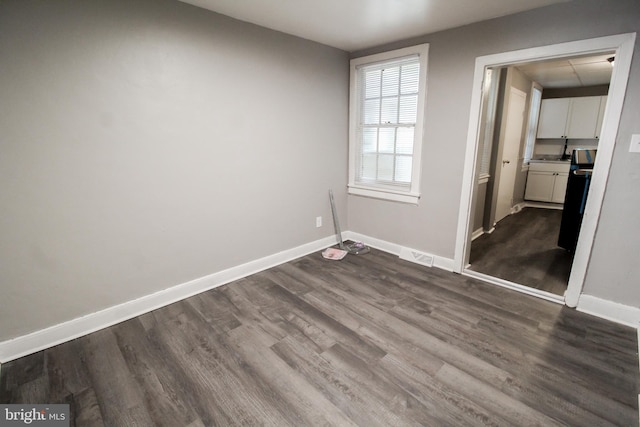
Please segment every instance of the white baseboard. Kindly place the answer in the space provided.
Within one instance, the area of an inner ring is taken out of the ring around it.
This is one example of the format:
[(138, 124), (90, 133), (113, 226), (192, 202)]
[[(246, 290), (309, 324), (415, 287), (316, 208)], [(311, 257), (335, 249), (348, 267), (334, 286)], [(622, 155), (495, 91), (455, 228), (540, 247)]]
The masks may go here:
[(93, 313), (6, 341), (0, 342), (0, 363), (4, 363), (71, 340), (124, 321), (200, 293), (284, 263), (336, 244), (337, 240), (335, 236), (325, 238), (268, 256), (200, 278)]
[[(336, 236), (331, 236), (274, 254), (194, 280), (121, 304), (13, 339), (0, 342), (0, 364), (43, 350), (116, 324), (203, 292), (323, 249), (336, 243)], [(627, 306), (587, 295), (581, 295), (577, 310), (636, 328), (640, 322), (640, 308)], [(401, 245), (353, 232), (344, 232), (343, 238), (357, 241), (361, 241), (374, 248), (399, 256), (403, 248)], [(447, 271), (453, 271), (454, 259), (434, 255), (434, 266)]]
[(563, 204), (550, 203), (542, 202), (529, 201), (525, 201), (523, 207), (542, 208), (546, 209), (550, 209), (563, 210)]
[(348, 231), (342, 234), (345, 240), (350, 240), (364, 243), (368, 246), (378, 249), (391, 254), (399, 256), (402, 249), (401, 245), (396, 244), (386, 241), (368, 236), (358, 233)]
[(434, 263), (434, 267), (436, 267), (450, 272), (454, 272), (455, 264), (454, 260), (450, 258), (441, 257), (439, 256), (435, 256)]
[[(343, 233), (343, 238), (362, 242), (371, 247), (399, 256), (402, 252), (403, 246), (398, 244), (393, 243), (354, 232)], [(433, 266), (447, 271), (454, 272), (454, 260), (450, 258), (447, 258), (435, 255), (431, 255), (433, 258)]]
[[(284, 263), (336, 244), (337, 240), (335, 236), (328, 237), (218, 272), (133, 300), (9, 340), (0, 342), (0, 364), (55, 346), (127, 320), (203, 292)], [(344, 232), (343, 238), (363, 242), (372, 247), (399, 256), (402, 246), (400, 245), (352, 232)], [(449, 271), (453, 271), (454, 260), (434, 255), (434, 266)]]
[(510, 213), (513, 214), (520, 212), (521, 210), (525, 208), (527, 204), (525, 202), (521, 202), (513, 206), (512, 207)]
[(473, 230), (472, 237), (472, 241), (476, 239), (484, 234), (484, 229), (481, 227), (474, 231)]
[(595, 297), (590, 295), (582, 294), (579, 298), (578, 304), (576, 308), (579, 311), (638, 329), (640, 322), (640, 308), (629, 306)]

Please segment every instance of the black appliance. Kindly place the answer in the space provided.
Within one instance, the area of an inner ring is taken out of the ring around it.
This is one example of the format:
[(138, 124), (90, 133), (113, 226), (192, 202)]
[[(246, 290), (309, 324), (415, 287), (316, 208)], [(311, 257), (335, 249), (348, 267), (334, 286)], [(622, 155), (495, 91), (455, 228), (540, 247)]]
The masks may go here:
[(559, 246), (569, 251), (574, 252), (576, 248), (586, 203), (594, 165), (597, 150), (593, 149), (574, 149), (571, 156), (571, 163), (565, 197), (564, 205), (558, 242)]

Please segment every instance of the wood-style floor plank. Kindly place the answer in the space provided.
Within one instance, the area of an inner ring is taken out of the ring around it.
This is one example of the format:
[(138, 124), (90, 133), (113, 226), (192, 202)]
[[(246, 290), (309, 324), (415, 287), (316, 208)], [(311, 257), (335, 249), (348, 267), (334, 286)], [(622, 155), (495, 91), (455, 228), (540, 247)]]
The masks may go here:
[(261, 377), (269, 384), (271, 389), (281, 395), (291, 408), (291, 412), (299, 417), (293, 425), (354, 425), (341, 411), (337, 411), (331, 402), (316, 388), (308, 387), (308, 380), (299, 372), (288, 365), (285, 360), (279, 357), (270, 344), (269, 340), (264, 341), (264, 335), (254, 328), (247, 326), (241, 326), (230, 333), (230, 342), (247, 363)]
[(525, 208), (519, 212), (508, 216), (499, 222), (491, 234), (484, 234), (472, 242), (470, 261), (472, 270), (527, 286), (559, 295), (563, 295), (566, 290), (574, 255), (557, 245), (562, 214), (561, 210), (538, 208)]
[(318, 253), (312, 254), (47, 350), (2, 365), (0, 381), (0, 403), (70, 403), (73, 426), (175, 426), (258, 425), (281, 426), (326, 425), (393, 426), (473, 426), (556, 425), (621, 426), (638, 425), (638, 350), (637, 331), (560, 306), (438, 269), (412, 264), (375, 249), (369, 255), (349, 256), (338, 262), (324, 260)]

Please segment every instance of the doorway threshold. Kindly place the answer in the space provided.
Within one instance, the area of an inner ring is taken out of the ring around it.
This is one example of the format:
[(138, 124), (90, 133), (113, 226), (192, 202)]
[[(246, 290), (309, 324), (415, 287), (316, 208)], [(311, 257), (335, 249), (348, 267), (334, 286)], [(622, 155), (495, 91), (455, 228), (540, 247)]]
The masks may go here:
[(509, 289), (559, 304), (564, 305), (564, 296), (562, 296), (545, 291), (533, 288), (485, 274), (465, 268), (462, 272), (463, 275), (481, 280), (485, 282), (500, 286)]

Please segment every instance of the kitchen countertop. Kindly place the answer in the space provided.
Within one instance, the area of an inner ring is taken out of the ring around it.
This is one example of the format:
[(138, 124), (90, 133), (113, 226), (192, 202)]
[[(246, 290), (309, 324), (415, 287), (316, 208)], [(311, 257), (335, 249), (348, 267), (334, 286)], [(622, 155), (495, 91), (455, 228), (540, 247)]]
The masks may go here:
[(531, 160), (531, 163), (529, 165), (529, 171), (542, 172), (555, 172), (568, 173), (570, 170), (571, 164), (569, 161), (557, 160)]
[(570, 158), (565, 160), (563, 160), (559, 157), (554, 157), (548, 156), (550, 157), (539, 157), (533, 158), (529, 161), (532, 163), (560, 163), (558, 164), (570, 163)]

